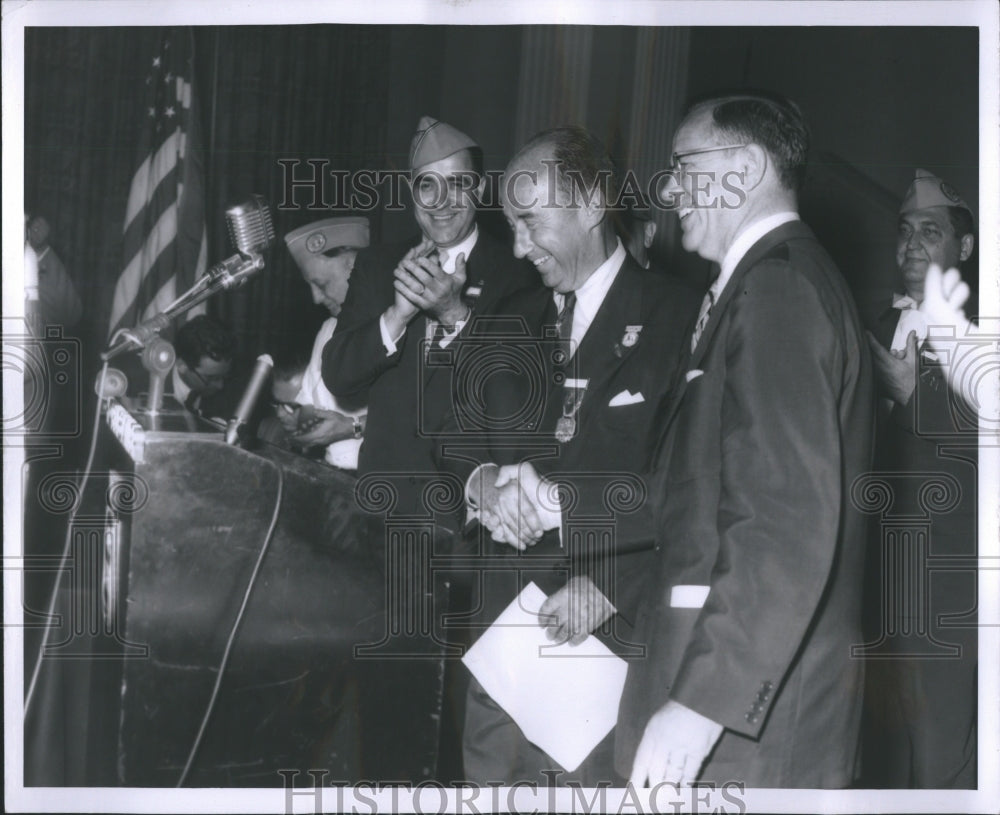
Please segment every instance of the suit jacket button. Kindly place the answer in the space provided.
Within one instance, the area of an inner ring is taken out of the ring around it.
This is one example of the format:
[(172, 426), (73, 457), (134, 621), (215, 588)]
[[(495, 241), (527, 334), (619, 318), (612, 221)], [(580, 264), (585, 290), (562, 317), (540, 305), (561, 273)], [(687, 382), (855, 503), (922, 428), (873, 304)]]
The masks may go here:
[(745, 714), (745, 720), (748, 722), (752, 722), (753, 718), (752, 714), (748, 712), (748, 713)]

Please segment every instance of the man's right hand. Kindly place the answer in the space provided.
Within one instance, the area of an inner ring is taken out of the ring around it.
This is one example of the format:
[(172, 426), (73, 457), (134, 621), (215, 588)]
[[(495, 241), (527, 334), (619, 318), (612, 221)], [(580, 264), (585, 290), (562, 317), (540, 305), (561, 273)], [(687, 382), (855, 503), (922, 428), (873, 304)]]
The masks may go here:
[(498, 476), (506, 468), (499, 468), (494, 464), (486, 464), (477, 469), (469, 481), (468, 492), (470, 505), (475, 507), (474, 515), (490, 532), (495, 541), (505, 543), (522, 550), (536, 543), (544, 532), (533, 504), (516, 479), (497, 486)]
[(410, 249), (402, 258), (394, 271), (394, 282), (395, 292), (393, 304), (384, 312), (383, 317), (387, 329), (391, 337), (396, 338), (402, 334), (411, 320), (419, 313), (420, 309), (406, 296), (405, 287), (400, 286), (398, 282), (400, 271), (405, 269), (407, 263), (412, 263), (416, 257), (424, 255), (433, 247), (433, 243), (425, 238), (416, 246)]

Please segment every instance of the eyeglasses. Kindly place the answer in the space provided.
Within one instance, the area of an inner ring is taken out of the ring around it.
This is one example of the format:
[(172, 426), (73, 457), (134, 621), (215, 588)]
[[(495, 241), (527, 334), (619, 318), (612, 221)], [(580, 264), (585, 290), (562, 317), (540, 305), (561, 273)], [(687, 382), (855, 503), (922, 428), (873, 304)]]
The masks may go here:
[(681, 161), (692, 156), (727, 150), (744, 148), (749, 145), (746, 143), (710, 147), (680, 152), (674, 152), (671, 157), (671, 172), (678, 173), (681, 169)]

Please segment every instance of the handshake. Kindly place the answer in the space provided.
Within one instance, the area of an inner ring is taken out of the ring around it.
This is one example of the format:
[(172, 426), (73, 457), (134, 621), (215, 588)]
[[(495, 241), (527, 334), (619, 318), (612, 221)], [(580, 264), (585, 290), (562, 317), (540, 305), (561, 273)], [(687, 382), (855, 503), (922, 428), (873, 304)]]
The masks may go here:
[(539, 476), (531, 464), (524, 462), (518, 465), (499, 466), (495, 464), (483, 464), (471, 476), (466, 488), (466, 497), (470, 512), (469, 519), (476, 518), (490, 531), (493, 540), (506, 543), (520, 550), (535, 544), (548, 529), (559, 529), (561, 522), (561, 511), (557, 485)]
[[(471, 518), (477, 518), (491, 533), (493, 539), (523, 550), (537, 542), (547, 530), (560, 528), (561, 511), (558, 485), (539, 476), (531, 464), (524, 462), (518, 465), (499, 466), (489, 463), (478, 468), (469, 479), (466, 492)], [(564, 586), (546, 599), (539, 611), (539, 625), (545, 629), (548, 639), (557, 643), (567, 642), (574, 646), (584, 642), (589, 634), (610, 618), (617, 610), (587, 575), (577, 575), (570, 578)]]

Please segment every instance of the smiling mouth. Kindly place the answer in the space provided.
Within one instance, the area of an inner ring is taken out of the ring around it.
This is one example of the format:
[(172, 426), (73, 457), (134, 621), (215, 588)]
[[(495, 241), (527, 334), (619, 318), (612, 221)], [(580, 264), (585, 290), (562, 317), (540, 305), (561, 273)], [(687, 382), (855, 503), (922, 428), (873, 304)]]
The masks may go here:
[(539, 267), (552, 257), (550, 255), (546, 255), (539, 258), (534, 258), (530, 259), (537, 269)]

